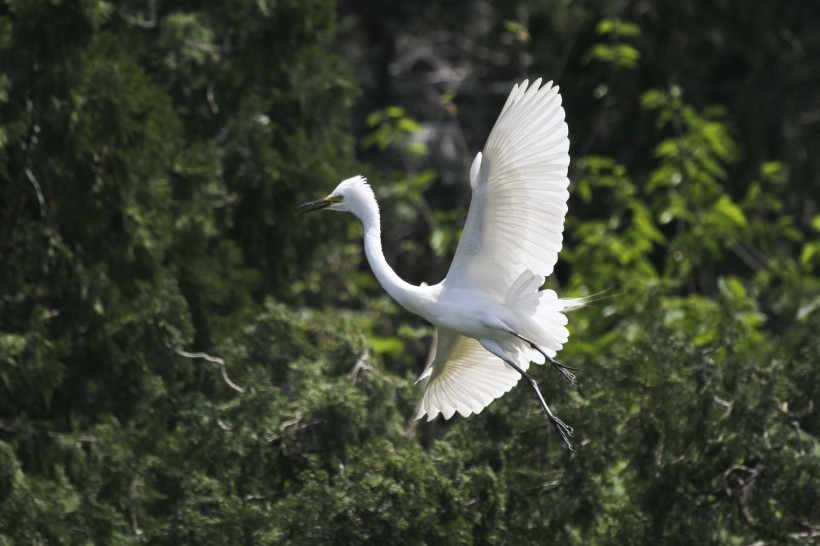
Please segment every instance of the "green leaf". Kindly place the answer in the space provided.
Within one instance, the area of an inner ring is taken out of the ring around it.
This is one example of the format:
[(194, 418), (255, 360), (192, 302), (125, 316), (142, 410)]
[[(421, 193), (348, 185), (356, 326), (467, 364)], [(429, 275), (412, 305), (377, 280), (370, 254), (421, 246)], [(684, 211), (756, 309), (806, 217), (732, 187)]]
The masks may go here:
[(626, 44), (619, 44), (615, 46), (615, 59), (618, 64), (627, 68), (633, 69), (637, 67), (637, 62), (640, 58), (640, 52), (633, 46)]
[(387, 337), (382, 337), (372, 336), (370, 341), (375, 351), (380, 354), (399, 354), (405, 350), (405, 342), (399, 338), (391, 336)]
[(774, 184), (782, 184), (786, 181), (787, 177), (786, 167), (784, 163), (779, 161), (771, 161), (765, 162), (761, 165), (761, 175), (764, 181)]
[(633, 222), (636, 229), (639, 234), (648, 240), (660, 243), (665, 242), (665, 237), (655, 226), (648, 210), (643, 207), (635, 207), (633, 210)]
[(403, 117), (399, 120), (398, 124), (398, 128), (408, 133), (415, 133), (420, 132), (422, 128), (420, 124), (414, 120), (407, 117)]
[(380, 111), (375, 111), (370, 113), (366, 118), (366, 125), (371, 128), (377, 126), (382, 121), (384, 116), (383, 111), (379, 110)]
[(820, 258), (820, 242), (809, 242), (811, 243), (806, 243), (801, 252), (799, 260), (801, 265), (808, 267), (808, 266), (812, 265), (817, 258)]
[(743, 227), (747, 226), (747, 219), (740, 207), (735, 204), (728, 196), (724, 195), (718, 199), (713, 208), (714, 212), (715, 212), (739, 226)]
[(641, 104), (645, 109), (652, 110), (657, 109), (665, 105), (668, 100), (667, 94), (657, 89), (653, 89), (643, 93), (640, 98)]
[(639, 36), (641, 33), (640, 27), (634, 23), (623, 21), (619, 19), (602, 19), (596, 26), (596, 32), (600, 35), (612, 34), (619, 37), (624, 36)]
[(12, 364), (17, 356), (23, 352), (26, 346), (26, 340), (25, 336), (14, 334), (0, 334), (0, 360), (8, 364)]
[(802, 321), (816, 312), (820, 307), (820, 295), (808, 301), (803, 303), (799, 308), (796, 314), (796, 320)]
[(731, 276), (729, 277), (720, 277), (717, 282), (718, 288), (722, 295), (731, 301), (744, 301), (747, 297), (747, 290), (741, 281), (737, 277)]

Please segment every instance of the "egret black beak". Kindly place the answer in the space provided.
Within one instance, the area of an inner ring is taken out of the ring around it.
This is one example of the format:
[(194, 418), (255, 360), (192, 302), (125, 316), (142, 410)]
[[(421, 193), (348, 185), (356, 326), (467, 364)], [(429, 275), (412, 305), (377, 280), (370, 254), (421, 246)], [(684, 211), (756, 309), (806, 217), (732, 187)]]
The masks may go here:
[(313, 211), (320, 210), (326, 208), (334, 203), (330, 198), (326, 197), (321, 199), (313, 201), (308, 202), (301, 205), (296, 208), (295, 214), (298, 215)]

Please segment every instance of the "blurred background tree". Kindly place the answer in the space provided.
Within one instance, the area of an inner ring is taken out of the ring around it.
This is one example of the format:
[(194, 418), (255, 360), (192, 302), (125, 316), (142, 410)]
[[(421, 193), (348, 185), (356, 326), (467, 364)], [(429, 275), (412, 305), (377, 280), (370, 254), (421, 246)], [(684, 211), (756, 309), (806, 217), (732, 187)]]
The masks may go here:
[[(809, 2), (605, 1), (331, 2), (236, 0), (230, 2), (7, 0), (0, 3), (0, 490), (0, 543), (321, 544), (776, 544), (817, 541), (820, 536), (820, 392), (820, 214), (819, 13)], [(566, 453), (526, 389), (515, 389), (476, 417), (428, 423), (410, 422), (431, 330), (385, 297), (362, 258), (359, 223), (331, 214), (294, 219), (291, 208), (359, 172), (369, 176), (382, 203), (387, 259), (409, 282), (438, 282), (445, 274), (470, 202), (466, 174), (513, 83), (537, 75), (556, 80), (562, 88), (572, 142), (571, 197), (564, 249), (551, 285), (565, 295), (596, 295), (592, 305), (571, 315), (572, 336), (561, 358), (583, 368), (579, 388), (568, 389), (544, 369), (542, 386), (576, 431), (576, 452)]]

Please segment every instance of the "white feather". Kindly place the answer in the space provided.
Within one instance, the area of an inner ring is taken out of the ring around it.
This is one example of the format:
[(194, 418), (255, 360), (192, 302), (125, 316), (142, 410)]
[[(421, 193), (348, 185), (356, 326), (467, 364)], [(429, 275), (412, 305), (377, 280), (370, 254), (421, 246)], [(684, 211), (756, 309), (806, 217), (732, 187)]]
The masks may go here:
[(464, 231), (446, 280), (446, 284), (474, 287), (502, 298), (525, 269), (545, 277), (551, 275), (561, 247), (564, 220), (567, 210), (568, 190), (569, 141), (560, 95), (550, 82), (541, 87), (539, 78), (530, 87), (527, 82), (514, 87), (489, 137), (483, 152), (474, 162), (473, 195)]
[[(518, 336), (528, 339), (551, 358), (569, 338), (563, 311), (582, 305), (583, 300), (560, 300), (553, 290), (538, 291), (546, 276), (551, 275), (561, 246), (568, 196), (569, 142), (560, 95), (550, 82), (541, 87), (541, 80), (514, 86), (482, 152), (475, 157), (469, 174), (473, 194), (465, 228), (448, 275), (442, 284), (414, 286), (401, 279), (386, 262), (382, 248), (379, 209), (372, 191), (361, 176), (342, 181), (328, 198), (307, 204), (311, 210), (325, 209), (352, 212), (364, 225), (365, 254), (379, 282), (397, 302), (437, 326), (437, 338), (432, 359), (420, 378), (423, 390), (417, 416), (450, 418), (456, 413), (466, 416), (479, 411), (512, 388), (522, 376), (511, 367), (517, 365), (524, 372), (531, 362), (544, 363), (546, 358)], [(567, 442), (571, 429), (552, 414), (535, 386), (545, 412)]]
[[(551, 274), (561, 248), (564, 219), (567, 211), (569, 143), (559, 91), (549, 83), (541, 88), (539, 78), (530, 87), (527, 82), (513, 88), (489, 137), (483, 152), (476, 156), (469, 172), (473, 195), (464, 231), (442, 290), (469, 289), (493, 296), (524, 317), (519, 326), (553, 358), (568, 338), (567, 320), (562, 311), (569, 307), (551, 290), (538, 291), (546, 276)], [(430, 420), (440, 413), (448, 419), (456, 412), (466, 416), (480, 411), (515, 385), (521, 376), (482, 347), (476, 340), (439, 326), (432, 360), (419, 379), (424, 389), (416, 418), (426, 415)], [(508, 355), (526, 371), (530, 361), (545, 363), (545, 357), (522, 342), (508, 342)]]
[[(520, 375), (496, 357), (488, 352), (475, 340), (443, 328), (437, 328), (434, 346), (434, 356), (418, 380), (422, 384), (423, 392), (418, 408), (416, 420), (427, 414), (428, 422), (441, 413), (447, 420), (457, 412), (464, 417), (480, 412), (494, 400), (510, 390), (520, 380)], [(523, 362), (522, 367), (526, 369), (529, 362)]]

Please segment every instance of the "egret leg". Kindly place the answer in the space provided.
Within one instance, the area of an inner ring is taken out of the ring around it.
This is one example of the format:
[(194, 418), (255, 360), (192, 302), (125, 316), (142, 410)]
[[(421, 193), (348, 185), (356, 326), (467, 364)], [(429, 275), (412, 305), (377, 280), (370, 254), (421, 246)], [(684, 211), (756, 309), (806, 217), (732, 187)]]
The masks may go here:
[(573, 435), (573, 428), (565, 423), (560, 419), (551, 411), (542, 394), (535, 379), (506, 356), (501, 348), (496, 342), (484, 340), (479, 340), (483, 347), (500, 358), (526, 379), (534, 391), (538, 399), (548, 418), (558, 432), (569, 449), (573, 452), (573, 448), (568, 437)]
[(573, 449), (568, 437), (573, 435), (573, 428), (565, 423), (553, 414), (542, 395), (536, 381), (531, 375), (524, 371), (511, 360), (505, 360), (508, 364), (525, 378), (533, 389), (542, 407), (546, 413), (549, 419), (559, 433), (569, 449), (572, 451)]
[(562, 364), (552, 357), (548, 355), (546, 351), (535, 342), (526, 338), (515, 332), (511, 331), (509, 333), (529, 344), (531, 348), (539, 352), (560, 372), (574, 385), (576, 381), (576, 377), (573, 371), (578, 371), (580, 368), (570, 367)]

